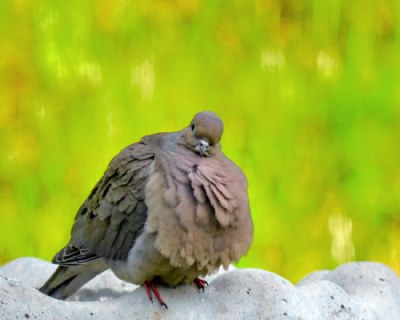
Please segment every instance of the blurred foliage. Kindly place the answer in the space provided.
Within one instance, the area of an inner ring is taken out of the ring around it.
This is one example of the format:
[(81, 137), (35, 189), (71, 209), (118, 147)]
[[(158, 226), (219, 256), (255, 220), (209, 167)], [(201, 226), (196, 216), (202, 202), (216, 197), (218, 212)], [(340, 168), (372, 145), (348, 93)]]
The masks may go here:
[(400, 272), (400, 4), (394, 0), (313, 1), (281, 0), (230, 1), (192, 0), (49, 1), (2, 0), (0, 6), (0, 264), (19, 256), (33, 255), (48, 259), (67, 242), (75, 213), (114, 155), (125, 146), (149, 133), (178, 130), (186, 125), (195, 112), (205, 109), (215, 110), (225, 121), (224, 152), (242, 167), (248, 178), (252, 212), (255, 225), (255, 237), (251, 252), (241, 261), (240, 266), (265, 268), (295, 281), (314, 269), (329, 268), (350, 260), (372, 260), (384, 262)]

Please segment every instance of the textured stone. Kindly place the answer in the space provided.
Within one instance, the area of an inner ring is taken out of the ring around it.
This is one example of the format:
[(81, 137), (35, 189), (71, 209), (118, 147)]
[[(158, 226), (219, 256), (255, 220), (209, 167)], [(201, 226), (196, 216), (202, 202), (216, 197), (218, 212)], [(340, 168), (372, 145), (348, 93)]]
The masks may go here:
[(7, 319), (289, 319), (361, 319), (367, 320), (374, 319), (400, 319), (400, 279), (390, 268), (380, 263), (366, 262), (345, 264), (332, 271), (317, 271), (307, 276), (296, 286), (276, 274), (258, 269), (233, 269), (208, 278), (210, 285), (203, 293), (194, 286), (181, 286), (175, 289), (160, 287), (160, 292), (168, 305), (168, 311), (157, 303), (151, 304), (146, 295), (144, 289), (119, 280), (108, 270), (90, 282), (67, 301), (61, 301), (45, 296), (35, 289), (41, 286), (55, 268), (52, 264), (33, 258), (22, 258), (13, 261), (0, 268), (0, 319)]

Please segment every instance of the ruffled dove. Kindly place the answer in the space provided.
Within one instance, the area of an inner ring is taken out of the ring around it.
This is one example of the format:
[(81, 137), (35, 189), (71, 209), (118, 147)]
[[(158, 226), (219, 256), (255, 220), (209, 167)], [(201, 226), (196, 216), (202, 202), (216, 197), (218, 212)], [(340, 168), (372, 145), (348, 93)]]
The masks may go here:
[(224, 126), (221, 120), (214, 112), (199, 112), (186, 128), (176, 132), (152, 134), (122, 150), (110, 163), (106, 171), (76, 215), (69, 243), (54, 256), (53, 263), (60, 265), (39, 291), (58, 299), (65, 299), (97, 275), (110, 268), (121, 280), (144, 286), (150, 301), (153, 293), (162, 305), (167, 307), (155, 285), (175, 286), (193, 282), (203, 290), (207, 282), (197, 277), (215, 272), (222, 265), (226, 270), (231, 262), (236, 261), (248, 251), (253, 238), (253, 226), (249, 208), (246, 179), (241, 169), (222, 153), (220, 141)]

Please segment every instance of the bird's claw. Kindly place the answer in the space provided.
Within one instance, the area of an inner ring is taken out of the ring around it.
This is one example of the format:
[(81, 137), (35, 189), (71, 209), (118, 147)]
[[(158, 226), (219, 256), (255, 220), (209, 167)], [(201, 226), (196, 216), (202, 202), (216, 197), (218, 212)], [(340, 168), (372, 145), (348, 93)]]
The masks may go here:
[(155, 285), (152, 281), (145, 281), (144, 284), (145, 290), (148, 297), (153, 304), (153, 299), (152, 294), (153, 292), (155, 296), (159, 302), (161, 306), (165, 307), (167, 309), (169, 308), (162, 298), (158, 290)]
[(195, 278), (194, 282), (199, 290), (202, 290), (204, 293), (204, 289), (207, 285), (208, 287), (208, 282), (205, 280), (199, 278)]

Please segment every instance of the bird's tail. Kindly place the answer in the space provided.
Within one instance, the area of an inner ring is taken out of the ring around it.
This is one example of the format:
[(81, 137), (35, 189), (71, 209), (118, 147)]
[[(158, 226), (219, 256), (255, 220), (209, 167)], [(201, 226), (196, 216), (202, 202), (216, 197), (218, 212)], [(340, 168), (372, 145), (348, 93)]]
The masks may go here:
[(56, 270), (43, 286), (38, 290), (43, 293), (54, 298), (59, 299), (66, 299), (78, 290), (85, 284), (99, 274), (106, 270), (107, 268), (104, 262), (98, 260), (86, 264), (70, 266), (59, 266)]

